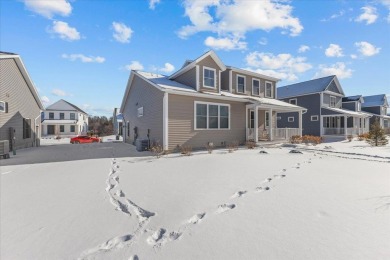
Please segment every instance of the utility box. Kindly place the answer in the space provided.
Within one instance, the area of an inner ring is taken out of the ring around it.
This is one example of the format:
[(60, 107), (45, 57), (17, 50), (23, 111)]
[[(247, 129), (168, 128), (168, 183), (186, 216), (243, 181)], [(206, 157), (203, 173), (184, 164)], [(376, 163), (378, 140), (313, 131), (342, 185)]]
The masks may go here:
[(137, 139), (136, 142), (136, 150), (139, 151), (147, 151), (149, 147), (149, 140), (147, 139)]
[(0, 156), (6, 159), (10, 157), (9, 154), (9, 141), (7, 140), (1, 140), (0, 143)]

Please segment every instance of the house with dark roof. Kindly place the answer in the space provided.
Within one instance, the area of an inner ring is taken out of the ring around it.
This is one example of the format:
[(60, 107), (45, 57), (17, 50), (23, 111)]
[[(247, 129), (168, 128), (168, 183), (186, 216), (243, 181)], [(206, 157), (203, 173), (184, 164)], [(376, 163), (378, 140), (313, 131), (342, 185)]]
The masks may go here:
[(44, 108), (37, 91), (28, 73), (20, 56), (17, 54), (6, 52), (0, 52), (0, 140), (8, 143), (10, 150), (24, 148), (39, 145), (40, 133), (39, 128), (41, 120), (40, 118), (41, 112)]
[(379, 122), (381, 127), (384, 128), (386, 133), (390, 135), (390, 115), (389, 117), (387, 110), (388, 112), (389, 105), (388, 100), (385, 94), (378, 94), (380, 95), (365, 96), (363, 97), (365, 102), (362, 105), (362, 110), (366, 112), (371, 114), (372, 116), (370, 120), (370, 124), (373, 124), (377, 119)]
[(265, 75), (224, 65), (214, 51), (210, 51), (193, 60), (187, 60), (179, 70), (168, 76), (138, 71), (131, 71), (120, 109), (123, 116), (124, 129), (123, 133), (124, 141), (133, 143), (139, 140), (147, 140), (151, 143), (158, 143), (162, 145), (164, 150), (171, 150), (183, 145), (187, 145), (197, 148), (204, 147), (207, 143), (211, 143), (215, 146), (222, 146), (235, 142), (243, 143), (248, 140), (258, 141), (267, 140), (286, 140), (292, 135), (301, 134), (301, 128), (299, 124), (294, 128), (289, 129), (285, 128), (279, 129), (276, 125), (276, 113), (281, 112), (297, 112), (300, 116), (306, 110), (302, 107), (276, 100), (276, 85), (279, 79)]
[[(302, 117), (303, 135), (312, 135), (326, 137), (340, 137), (344, 138), (350, 135), (358, 135), (369, 131), (369, 119), (371, 115), (362, 111), (362, 103), (366, 100), (360, 96), (345, 97), (344, 91), (335, 75), (325, 77), (285, 86), (278, 88), (278, 99), (294, 105), (305, 107), (307, 111)], [(286, 127), (288, 128), (297, 126), (298, 115), (295, 113), (278, 113), (277, 127), (281, 128)]]
[(78, 135), (83, 135), (87, 133), (88, 129), (88, 114), (84, 111), (75, 105), (62, 99), (58, 101), (47, 107), (43, 113), (42, 120), (42, 136), (48, 137), (55, 136), (68, 137)]

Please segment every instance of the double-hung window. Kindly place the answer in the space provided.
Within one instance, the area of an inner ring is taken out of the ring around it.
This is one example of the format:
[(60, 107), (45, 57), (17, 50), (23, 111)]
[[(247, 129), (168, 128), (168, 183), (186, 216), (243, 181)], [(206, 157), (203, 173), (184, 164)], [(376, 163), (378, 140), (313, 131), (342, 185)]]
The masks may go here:
[(199, 102), (195, 102), (195, 129), (229, 129), (230, 109), (230, 105), (210, 103)]
[(254, 79), (252, 81), (252, 95), (254, 95), (259, 96), (260, 94), (260, 80)]
[(236, 88), (237, 93), (245, 93), (245, 77), (243, 76), (237, 75), (237, 90)]
[(75, 120), (75, 113), (70, 113), (70, 120)]
[(271, 82), (265, 82), (265, 97), (272, 98), (273, 96), (273, 86)]
[(65, 118), (64, 113), (60, 113), (60, 120), (66, 119)]
[(330, 96), (330, 107), (335, 107), (336, 105), (336, 97), (332, 96)]
[(64, 125), (60, 125), (60, 131), (61, 133), (65, 132)]
[(54, 112), (49, 112), (49, 119), (54, 119)]
[(213, 88), (217, 87), (216, 86), (216, 80), (215, 78), (216, 70), (211, 68), (205, 67), (203, 69), (203, 83), (204, 87)]

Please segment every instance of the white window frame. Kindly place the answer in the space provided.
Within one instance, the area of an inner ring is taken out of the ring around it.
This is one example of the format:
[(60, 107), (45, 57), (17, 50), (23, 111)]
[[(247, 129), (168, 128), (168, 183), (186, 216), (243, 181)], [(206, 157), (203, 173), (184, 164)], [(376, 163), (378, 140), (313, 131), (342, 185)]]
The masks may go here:
[[(337, 101), (335, 96), (330, 96), (329, 103), (329, 107), (330, 107), (336, 107), (336, 101)], [(334, 105), (332, 106), (332, 99), (334, 99)]]
[[(75, 133), (76, 131), (76, 126), (74, 125), (70, 125), (70, 131), (71, 133)], [(74, 128), (72, 132), (72, 126)]]
[(319, 116), (317, 115), (312, 115), (311, 117), (311, 121), (319, 121)]
[(288, 117), (288, 122), (294, 122), (294, 117)]
[[(204, 130), (230, 130), (231, 118), (231, 109), (230, 104), (220, 103), (205, 102), (199, 101), (194, 101), (194, 130), (199, 130), (197, 131)], [(197, 104), (202, 104), (207, 105), (206, 114), (206, 119), (207, 117), (206, 124), (206, 128), (197, 128), (196, 118), (197, 116), (196, 110)], [(218, 107), (218, 128), (209, 128), (209, 105), (217, 105)], [(220, 128), (220, 106), (227, 106), (228, 108), (228, 128)]]
[[(289, 103), (295, 105), (297, 105), (297, 98), (292, 98), (294, 99), (289, 99)], [(295, 104), (292, 103), (292, 101), (295, 101)]]
[(142, 117), (144, 112), (143, 107), (139, 107), (137, 110), (137, 117)]
[[(255, 96), (260, 96), (261, 83), (260, 79), (254, 78), (252, 80), (252, 95)], [(259, 87), (258, 94), (255, 94), (254, 91), (254, 81), (258, 81), (259, 85)]]
[[(217, 76), (216, 75), (216, 69), (204, 66), (203, 67), (203, 84), (202, 84), (204, 88), (208, 88), (215, 89), (216, 87)], [(211, 86), (205, 85), (205, 72), (206, 68), (208, 70), (210, 70), (214, 72), (214, 86)]]
[[(246, 86), (246, 76), (238, 74), (236, 76), (236, 93), (245, 94)], [(244, 78), (244, 90), (243, 92), (239, 92), (238, 89), (238, 79), (239, 77)]]
[(4, 101), (0, 101), (1, 104), (2, 102), (3, 107), (2, 105), (3, 109), (0, 110), (0, 112), (4, 112), (5, 114), (6, 110), (6, 102)]
[[(70, 120), (75, 120), (76, 120), (76, 113), (72, 113), (70, 113), (69, 116)], [(74, 118), (72, 119), (72, 114), (74, 115)]]
[[(264, 92), (264, 96), (268, 98), (273, 98), (274, 95), (273, 94), (274, 90), (273, 92), (273, 83), (269, 81), (266, 81), (265, 84)], [(271, 85), (271, 96), (267, 96), (267, 83)]]
[(361, 111), (361, 103), (359, 102), (355, 103), (357, 104), (357, 111)]

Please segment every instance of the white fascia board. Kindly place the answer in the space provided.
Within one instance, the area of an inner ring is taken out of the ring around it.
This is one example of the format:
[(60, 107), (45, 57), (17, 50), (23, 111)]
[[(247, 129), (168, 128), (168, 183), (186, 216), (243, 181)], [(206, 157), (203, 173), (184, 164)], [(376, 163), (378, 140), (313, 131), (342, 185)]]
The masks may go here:
[[(332, 81), (330, 81), (330, 83), (326, 87), (324, 91), (325, 93), (333, 81), (335, 82), (336, 86), (340, 92), (343, 97), (345, 96), (345, 94), (336, 76), (334, 76)], [(332, 93), (334, 93), (333, 91)]]
[(212, 95), (198, 92), (190, 92), (178, 91), (167, 89), (164, 91), (170, 94), (181, 95), (186, 96), (190, 96), (203, 98), (214, 99), (230, 101), (248, 103), (251, 101), (247, 100), (240, 99), (229, 97), (216, 95)]
[(226, 68), (236, 72), (236, 73), (240, 73), (245, 74), (251, 76), (253, 76), (257, 78), (269, 80), (277, 82), (282, 81), (280, 80), (282, 79), (276, 78), (262, 74), (246, 70), (230, 66), (227, 66)]
[(134, 77), (134, 73), (136, 72), (132, 71), (131, 72), (131, 73), (129, 77), (125, 92), (123, 97), (122, 102), (120, 109), (120, 113), (123, 113), (124, 111), (124, 107), (128, 97), (130, 91), (130, 87)]
[(328, 94), (334, 96), (340, 97), (344, 97), (344, 95), (342, 94), (337, 93), (330, 91), (325, 90), (324, 92), (323, 90), (323, 93)]
[(324, 92), (313, 92), (311, 93), (307, 93), (299, 95), (295, 95), (283, 97), (278, 97), (278, 100), (287, 99), (296, 98), (300, 98), (298, 97), (304, 96), (316, 94), (320, 94)]

